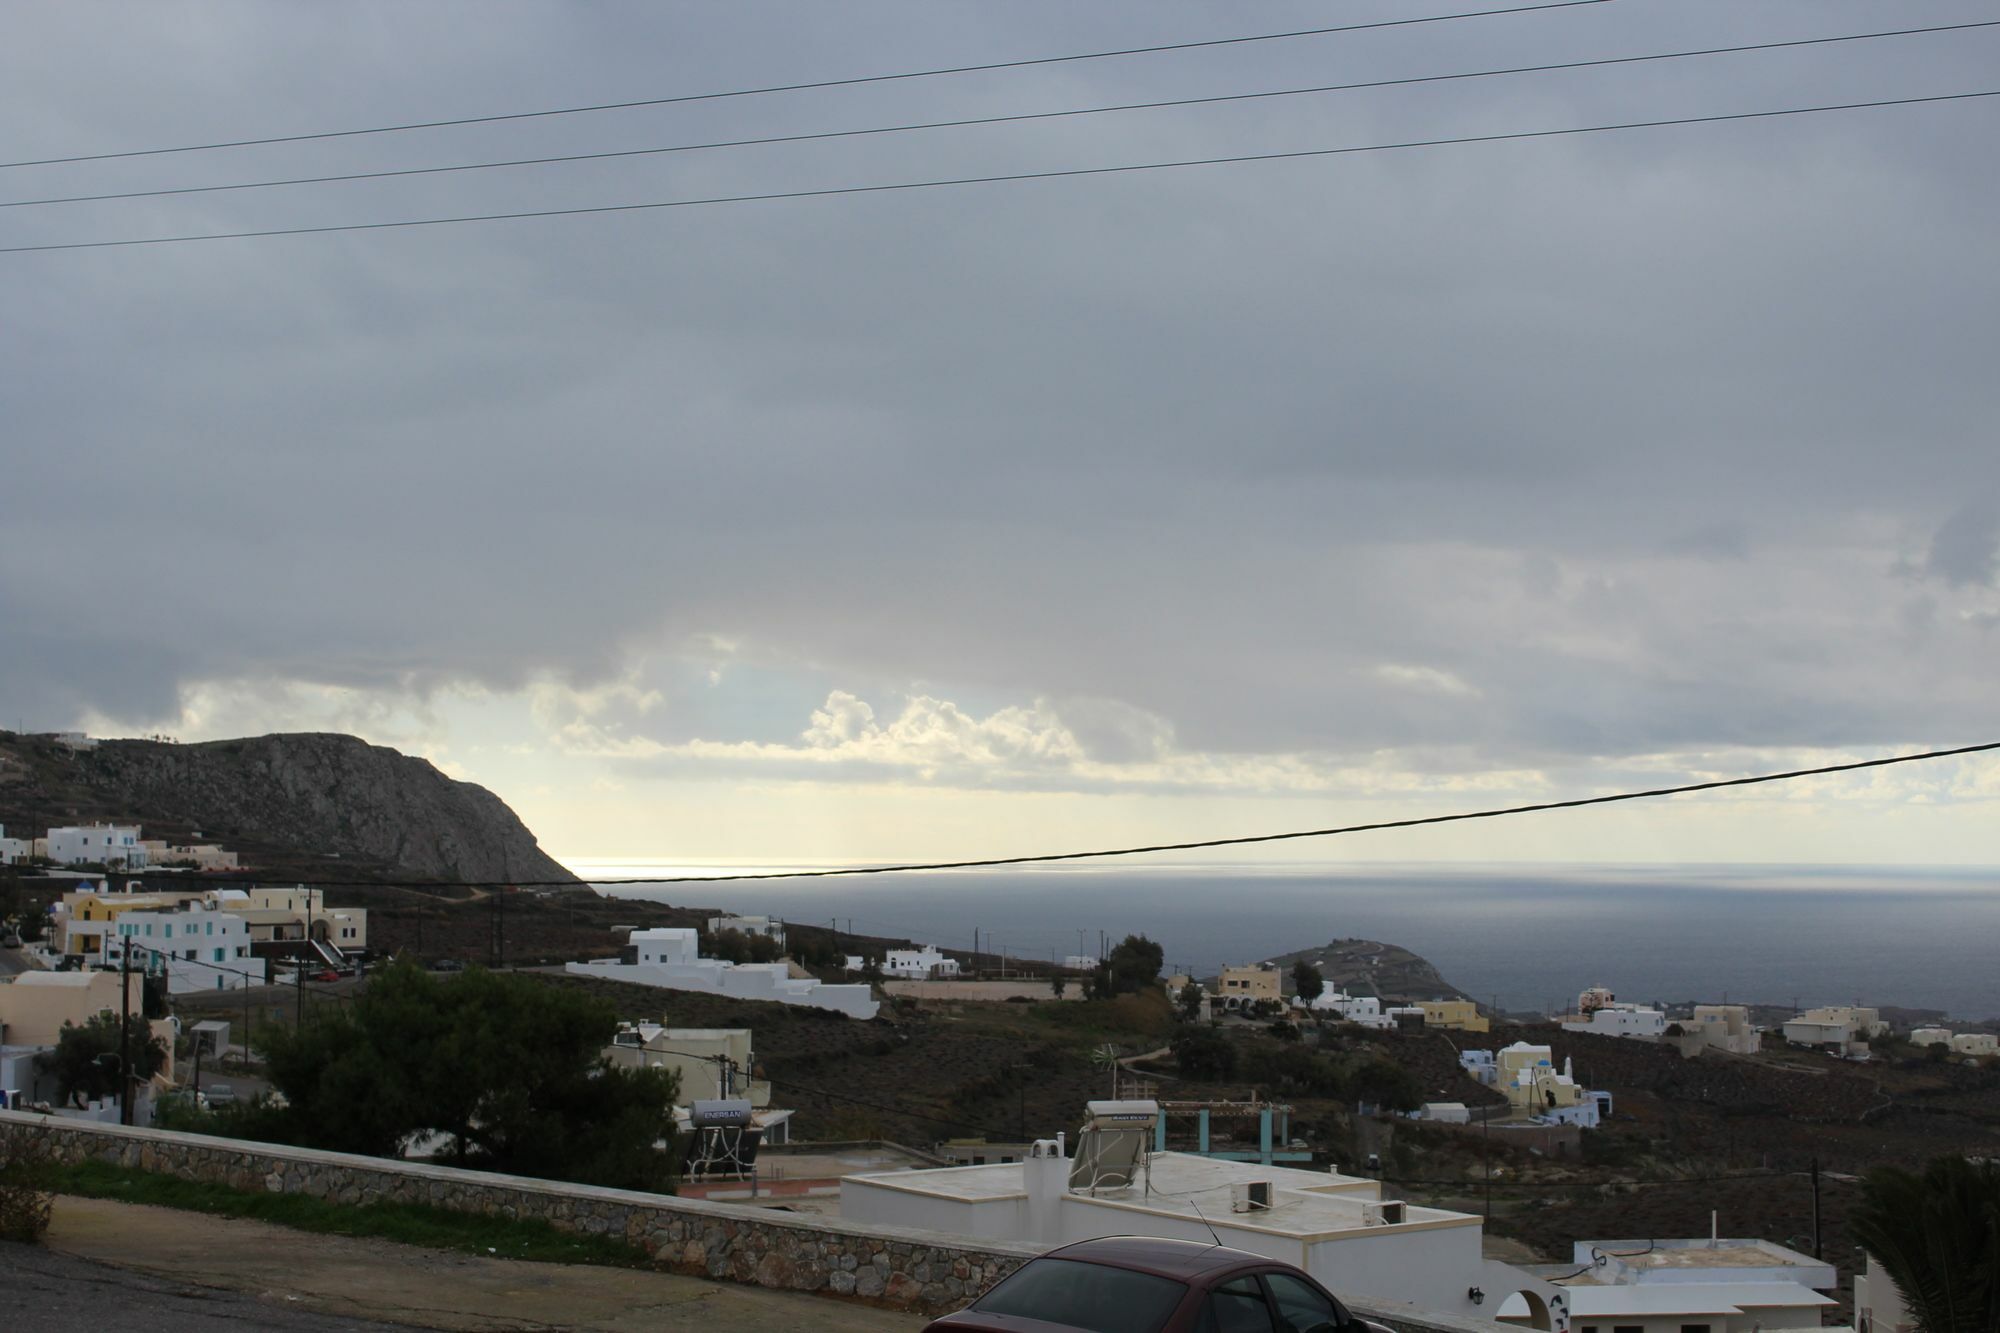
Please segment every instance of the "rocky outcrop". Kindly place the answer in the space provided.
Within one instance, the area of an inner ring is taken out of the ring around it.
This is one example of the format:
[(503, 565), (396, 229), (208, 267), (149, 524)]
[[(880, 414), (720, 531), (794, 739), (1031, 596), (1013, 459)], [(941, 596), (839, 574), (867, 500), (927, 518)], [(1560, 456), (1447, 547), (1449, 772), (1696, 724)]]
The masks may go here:
[(257, 861), (335, 860), (412, 877), (462, 881), (575, 881), (571, 874), (539, 848), (535, 837), (502, 800), (481, 786), (451, 779), (427, 761), (341, 734), (301, 733), (191, 744), (111, 740), (34, 765), (34, 750), (17, 750), (44, 781), (48, 818), (113, 818), (141, 822), (150, 837), (180, 830), (263, 855)]

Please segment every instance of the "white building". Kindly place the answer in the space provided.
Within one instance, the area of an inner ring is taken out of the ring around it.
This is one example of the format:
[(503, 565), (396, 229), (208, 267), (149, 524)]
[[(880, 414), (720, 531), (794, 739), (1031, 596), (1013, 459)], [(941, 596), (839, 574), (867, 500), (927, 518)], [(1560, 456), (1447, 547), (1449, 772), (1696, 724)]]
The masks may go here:
[(713, 935), (726, 931), (733, 931), (746, 935), (758, 935), (771, 938), (782, 948), (785, 943), (785, 925), (782, 919), (762, 915), (750, 916), (729, 915), (709, 918), (707, 924), (708, 932)]
[(1063, 958), (1062, 967), (1066, 970), (1076, 972), (1086, 972), (1093, 971), (1097, 966), (1100, 960), (1094, 957), (1085, 955), (1070, 955)]
[(944, 955), (933, 945), (927, 945), (919, 950), (888, 950), (882, 968), (887, 977), (923, 979), (928, 978), (956, 978), (961, 971), (958, 961)]
[(868, 985), (827, 985), (816, 980), (791, 978), (786, 963), (740, 964), (700, 957), (698, 932), (689, 928), (653, 928), (631, 931), (625, 956), (618, 959), (566, 964), (567, 973), (664, 988), (831, 1009), (862, 1020), (875, 1017), (878, 1006)]
[(206, 904), (177, 911), (131, 910), (118, 915), (113, 932), (103, 937), (102, 963), (109, 968), (119, 966), (127, 949), (131, 950), (133, 967), (157, 967), (165, 972), (170, 994), (246, 988), (264, 982), (264, 962), (251, 956), (249, 925), (239, 917)]
[(1856, 1333), (1917, 1333), (1917, 1326), (1899, 1289), (1874, 1256), (1869, 1254), (1864, 1272), (1855, 1274), (1853, 1296)]
[(1922, 1048), (1932, 1045), (1950, 1045), (1954, 1034), (1949, 1028), (1928, 1027), (1913, 1030), (1910, 1037), (1912, 1044)]
[(1950, 1038), (1949, 1045), (1954, 1054), (1978, 1057), (2000, 1054), (2000, 1038), (1989, 1032), (1967, 1032), (1955, 1034)]
[[(1747, 1333), (1780, 1328), (1819, 1328), (1823, 1311), (1838, 1303), (1822, 1292), (1835, 1290), (1838, 1278), (1833, 1266), (1764, 1240), (1731, 1238), (1653, 1240), (1600, 1240), (1575, 1242), (1573, 1261), (1559, 1270), (1566, 1275), (1563, 1294), (1571, 1333), (1687, 1333), (1704, 1327), (1714, 1333)], [(1511, 1297), (1495, 1311), (1502, 1322), (1527, 1323), (1529, 1308), (1519, 1297)]]
[(33, 845), (30, 840), (4, 837), (4, 826), (0, 826), (0, 864), (14, 864), (26, 861), (32, 855)]
[(1393, 1020), (1383, 1011), (1379, 997), (1372, 996), (1358, 997), (1327, 989), (1312, 1001), (1309, 1009), (1315, 1013), (1337, 1015), (1341, 1020), (1384, 1031), (1394, 1025)]
[(1091, 1187), (1072, 1183), (1081, 1159), (1065, 1158), (1060, 1140), (1041, 1140), (1023, 1162), (844, 1177), (840, 1187), (840, 1214), (845, 1220), (981, 1239), (1057, 1245), (1104, 1236), (1140, 1235), (1228, 1245), (1298, 1265), (1332, 1290), (1471, 1317), (1481, 1313), (1470, 1293), (1531, 1291), (1540, 1302), (1557, 1293), (1548, 1283), (1481, 1255), (1482, 1223), (1476, 1216), (1381, 1199), (1378, 1181), (1172, 1152), (1150, 1153), (1133, 1183)]
[(139, 826), (99, 825), (51, 828), (47, 834), (48, 858), (61, 865), (92, 864), (138, 869), (147, 865), (146, 853), (141, 843)]
[(1662, 1011), (1628, 1003), (1614, 1002), (1604, 1004), (1585, 1014), (1565, 1016), (1560, 1023), (1563, 1030), (1569, 1032), (1653, 1041), (1659, 1039), (1665, 1031), (1666, 1019)]

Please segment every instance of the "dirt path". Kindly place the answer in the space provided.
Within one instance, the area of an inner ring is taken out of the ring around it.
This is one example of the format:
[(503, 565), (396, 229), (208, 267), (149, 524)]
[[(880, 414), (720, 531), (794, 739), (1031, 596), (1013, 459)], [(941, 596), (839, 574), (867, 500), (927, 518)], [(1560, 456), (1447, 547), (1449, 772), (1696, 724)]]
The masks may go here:
[(925, 1319), (822, 1298), (637, 1270), (491, 1259), (376, 1241), (295, 1231), (259, 1222), (64, 1195), (57, 1204), (47, 1247), (62, 1254), (197, 1285), (242, 1292), (286, 1309), (447, 1330), (581, 1330), (700, 1329), (707, 1333), (798, 1328), (834, 1333), (922, 1329)]

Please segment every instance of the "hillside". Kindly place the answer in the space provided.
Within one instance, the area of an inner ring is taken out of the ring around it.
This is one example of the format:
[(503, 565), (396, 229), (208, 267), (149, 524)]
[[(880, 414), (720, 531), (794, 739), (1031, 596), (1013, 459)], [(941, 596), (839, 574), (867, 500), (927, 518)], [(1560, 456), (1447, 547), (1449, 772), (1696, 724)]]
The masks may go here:
[(1284, 991), (1291, 993), (1290, 970), (1295, 962), (1305, 960), (1318, 967), (1327, 986), (1356, 996), (1379, 996), (1388, 1001), (1405, 1001), (1472, 998), (1447, 982), (1427, 960), (1397, 945), (1358, 939), (1336, 939), (1323, 946), (1296, 951), (1270, 959), (1285, 974)]
[(299, 733), (191, 744), (108, 739), (77, 751), (48, 740), (0, 732), (0, 824), (28, 831), (105, 819), (140, 823), (147, 837), (187, 838), (195, 834), (238, 850), (257, 870), (325, 877), (331, 861), (355, 879), (400, 876), (459, 881), (573, 881), (575, 877), (541, 850), (534, 836), (503, 801), (483, 787), (449, 778), (429, 762), (341, 734)]

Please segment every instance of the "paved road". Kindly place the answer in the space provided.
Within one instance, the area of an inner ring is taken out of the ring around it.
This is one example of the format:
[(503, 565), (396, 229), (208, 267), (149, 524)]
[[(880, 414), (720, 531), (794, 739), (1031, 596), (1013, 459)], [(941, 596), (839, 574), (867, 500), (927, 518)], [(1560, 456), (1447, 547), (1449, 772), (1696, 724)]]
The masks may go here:
[(168, 1333), (205, 1333), (233, 1327), (319, 1333), (408, 1330), (409, 1326), (322, 1315), (282, 1300), (269, 1300), (245, 1293), (190, 1285), (117, 1268), (107, 1264), (43, 1248), (0, 1242), (0, 1259), (7, 1328), (28, 1333), (95, 1333), (105, 1329), (142, 1329)]
[[(328, 1323), (268, 1326), (319, 1329), (416, 1327), (477, 1333), (558, 1329), (594, 1333), (637, 1333), (642, 1330), (700, 1330), (704, 1333), (759, 1333), (797, 1329), (823, 1333), (872, 1333), (922, 1329), (925, 1319), (836, 1300), (642, 1270), (504, 1260), (369, 1240), (299, 1232), (260, 1222), (65, 1196), (58, 1199), (47, 1247), (60, 1257), (132, 1270), (154, 1280), (196, 1276), (203, 1284), (251, 1296), (254, 1311), (308, 1312), (332, 1317)], [(142, 1320), (45, 1325), (50, 1328), (181, 1327)], [(0, 1284), (5, 1280), (12, 1251), (0, 1251)], [(13, 1303), (0, 1285), (0, 1312), (10, 1311)], [(0, 1313), (0, 1330), (16, 1327)]]
[(0, 948), (0, 976), (13, 975), (37, 966), (25, 951), (18, 949)]

